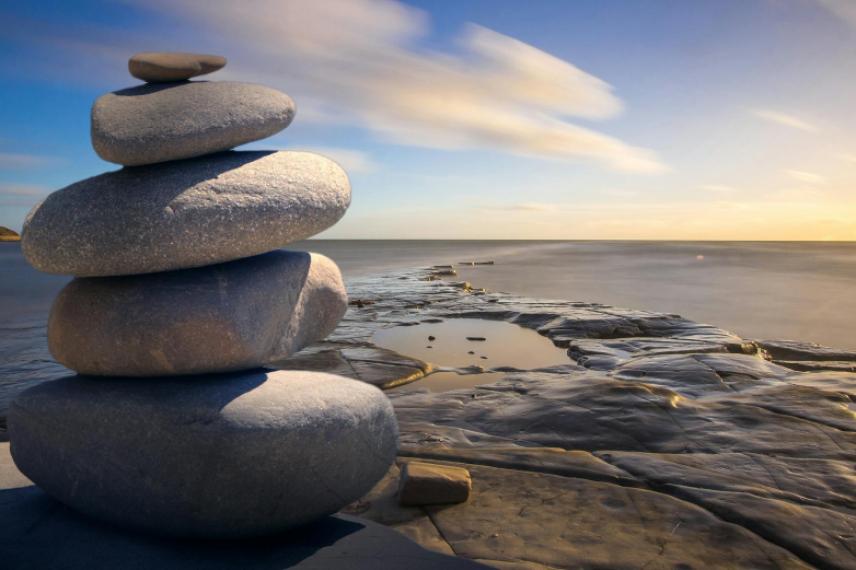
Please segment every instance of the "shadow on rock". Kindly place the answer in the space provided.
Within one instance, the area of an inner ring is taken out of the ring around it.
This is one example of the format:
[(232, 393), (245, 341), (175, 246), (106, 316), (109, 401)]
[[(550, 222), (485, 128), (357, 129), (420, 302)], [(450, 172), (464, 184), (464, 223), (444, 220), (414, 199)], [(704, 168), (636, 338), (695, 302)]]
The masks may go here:
[(126, 532), (79, 515), (33, 486), (0, 491), (0, 557), (6, 570), (45, 569), (52, 568), (96, 570), (121, 568), (127, 570), (158, 568), (164, 570), (193, 568), (267, 570), (290, 568), (310, 569), (345, 568), (351, 569), (404, 568), (411, 570), (435, 568), (485, 568), (479, 564), (430, 552), (394, 531), (374, 523), (347, 516), (333, 516), (286, 534), (257, 539), (236, 541), (176, 540)]

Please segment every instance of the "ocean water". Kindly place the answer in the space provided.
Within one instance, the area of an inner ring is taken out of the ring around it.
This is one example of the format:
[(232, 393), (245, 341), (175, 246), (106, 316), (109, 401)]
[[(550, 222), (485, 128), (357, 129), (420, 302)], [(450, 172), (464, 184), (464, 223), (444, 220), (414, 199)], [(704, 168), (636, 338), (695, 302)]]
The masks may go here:
[[(676, 314), (731, 330), (746, 338), (791, 339), (816, 342), (840, 348), (856, 349), (856, 243), (734, 242), (469, 241), (428, 241), (316, 240), (295, 244), (294, 248), (326, 253), (338, 263), (347, 279), (404, 268), (492, 259), (493, 265), (458, 268), (460, 277), (480, 287), (534, 297), (586, 301)], [(12, 321), (26, 322), (36, 326), (44, 322), (52, 299), (68, 278), (37, 273), (24, 262), (19, 244), (0, 244), (0, 327)], [(0, 330), (0, 358), (11, 339)]]

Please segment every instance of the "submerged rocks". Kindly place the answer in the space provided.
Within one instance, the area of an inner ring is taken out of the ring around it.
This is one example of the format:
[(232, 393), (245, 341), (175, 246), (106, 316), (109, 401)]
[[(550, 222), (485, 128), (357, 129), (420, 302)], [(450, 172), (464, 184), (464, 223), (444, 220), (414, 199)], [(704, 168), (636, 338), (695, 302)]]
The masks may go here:
[(126, 277), (75, 279), (61, 291), (51, 312), (48, 328), (49, 347), (54, 357), (61, 363), (82, 374), (128, 376), (154, 376), (229, 371), (257, 367), (288, 356), (331, 333), (347, 309), (347, 296), (338, 267), (324, 255), (277, 251), (247, 259), (201, 268)]
[(73, 184), (54, 193), (33, 209), (25, 222), (23, 252), (30, 264), (42, 271), (80, 276), (102, 276), (147, 273), (207, 265), (265, 253), (328, 229), (342, 217), (350, 204), (350, 187), (346, 173), (333, 161), (315, 154), (303, 152), (258, 152), (235, 152), (106, 173)]
[[(153, 165), (221, 150), (275, 133), (289, 124), (295, 109), (287, 95), (263, 87), (224, 83), (182, 83), (167, 87), (146, 86), (105, 95), (94, 104), (92, 142), (101, 157), (134, 167), (90, 178), (54, 193), (32, 211), (25, 222), (23, 252), (36, 269), (78, 276), (57, 296), (48, 321), (49, 348), (56, 360), (80, 373), (106, 378), (67, 377), (23, 391), (13, 403), (8, 420), (13, 456), (19, 469), (47, 492), (77, 510), (112, 523), (165, 534), (206, 538), (241, 537), (279, 532), (337, 511), (369, 490), (385, 474), (397, 451), (397, 425), (387, 398), (377, 388), (339, 376), (302, 371), (264, 372), (257, 367), (283, 358), (332, 332), (348, 307), (347, 296), (338, 267), (322, 255), (272, 250), (323, 231), (339, 220), (351, 202), (347, 175), (332, 161), (306, 152), (235, 152)], [(175, 54), (171, 71), (187, 73), (188, 54)], [(154, 81), (165, 77), (162, 69), (154, 74), (142, 73)]]
[(102, 159), (128, 166), (135, 166), (199, 156), (230, 149), (236, 146), (268, 137), (286, 128), (295, 116), (295, 105), (289, 96), (276, 90), (259, 85), (231, 82), (187, 82), (178, 84), (143, 85), (104, 95), (95, 102), (91, 116), (91, 131), (93, 148)]
[(397, 426), (389, 400), (374, 386), (328, 374), (296, 371), (257, 372), (229, 375), (153, 380), (70, 378), (37, 386), (20, 395), (10, 410), (11, 451), (18, 468), (45, 491), (83, 513), (121, 525), (180, 536), (233, 537), (272, 533), (330, 514), (366, 493), (386, 472), (397, 451)]
[(186, 80), (198, 76), (214, 72), (224, 67), (227, 62), (225, 57), (214, 55), (177, 52), (142, 52), (136, 54), (129, 59), (128, 68), (131, 75), (147, 82), (166, 82)]

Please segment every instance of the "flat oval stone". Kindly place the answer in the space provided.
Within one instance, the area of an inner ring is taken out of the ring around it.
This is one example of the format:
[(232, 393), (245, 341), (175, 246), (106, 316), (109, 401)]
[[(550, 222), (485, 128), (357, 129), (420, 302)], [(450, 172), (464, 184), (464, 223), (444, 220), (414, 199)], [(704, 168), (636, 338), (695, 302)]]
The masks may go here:
[(277, 251), (244, 260), (189, 270), (123, 277), (75, 279), (60, 292), (52, 307), (48, 321), (48, 346), (57, 362), (81, 374), (139, 377), (233, 371), (257, 367), (286, 357), (331, 333), (347, 309), (347, 296), (340, 272), (331, 260), (321, 255), (302, 252)]
[(12, 456), (19, 470), (50, 495), (80, 512), (116, 524), (168, 535), (212, 538), (243, 537), (278, 532), (329, 515), (364, 495), (386, 472), (397, 452), (398, 428), (388, 397), (375, 387), (335, 375), (302, 371), (254, 371), (227, 375), (150, 380), (102, 379), (74, 376), (36, 386), (17, 395), (8, 417)]
[(104, 160), (128, 166), (136, 166), (194, 157), (231, 149), (239, 145), (266, 138), (286, 128), (295, 116), (295, 106), (290, 97), (279, 91), (259, 85), (233, 82), (199, 82), (172, 84), (151, 84), (125, 89), (98, 97), (91, 111), (91, 139), (95, 151)]
[(52, 194), (32, 210), (25, 221), (21, 249), (32, 266), (44, 272), (82, 276), (127, 275), (196, 267), (257, 255), (315, 235), (338, 222), (350, 205), (350, 188), (347, 175), (335, 162), (313, 153), (281, 151), (277, 152), (232, 152), (184, 161), (116, 171), (80, 181)]
[(179, 81), (206, 74), (216, 71), (224, 67), (227, 62), (226, 58), (215, 55), (178, 52), (142, 52), (134, 55), (129, 59), (128, 66), (130, 74), (135, 77), (147, 82), (162, 82)]

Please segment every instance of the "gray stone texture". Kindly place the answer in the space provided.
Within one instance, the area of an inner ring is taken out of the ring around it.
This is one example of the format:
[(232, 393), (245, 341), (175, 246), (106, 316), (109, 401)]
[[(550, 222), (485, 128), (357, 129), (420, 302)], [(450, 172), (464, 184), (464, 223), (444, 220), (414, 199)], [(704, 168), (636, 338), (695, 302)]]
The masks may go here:
[(62, 290), (53, 305), (48, 322), (48, 342), (51, 353), (57, 361), (81, 374), (137, 377), (225, 372), (257, 367), (285, 357), (331, 333), (347, 309), (347, 295), (338, 267), (324, 256), (302, 252), (275, 251), (267, 254), (233, 262), (189, 270), (123, 277), (75, 279)]
[(47, 493), (80, 512), (111, 523), (167, 535), (214, 538), (243, 537), (280, 532), (333, 513), (366, 493), (387, 471), (396, 455), (398, 430), (392, 408), (386, 396), (374, 386), (329, 374), (293, 371), (253, 371), (228, 375), (140, 380), (69, 377), (34, 387), (20, 394), (12, 404), (9, 417), (12, 456), (19, 470)]
[(181, 52), (142, 52), (136, 54), (129, 59), (128, 68), (131, 75), (146, 82), (166, 82), (186, 80), (198, 76), (214, 72), (224, 67), (227, 62), (226, 58), (217, 55), (201, 54)]
[(101, 96), (94, 103), (91, 114), (91, 136), (94, 149), (102, 159), (127, 166), (136, 166), (194, 157), (230, 149), (242, 144), (266, 138), (286, 128), (295, 116), (295, 104), (286, 94), (264, 86), (233, 82), (208, 82), (199, 81), (170, 84), (149, 84), (125, 89)]
[(314, 153), (284, 151), (278, 152), (233, 152), (139, 168), (128, 168), (83, 180), (51, 194), (31, 211), (24, 223), (22, 249), (29, 263), (42, 272), (81, 276), (127, 275), (197, 267), (257, 255), (315, 235), (333, 225), (343, 216), (350, 203), (350, 187), (346, 173), (334, 162)]

